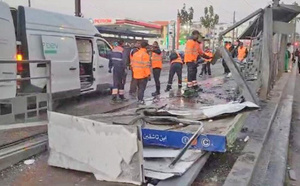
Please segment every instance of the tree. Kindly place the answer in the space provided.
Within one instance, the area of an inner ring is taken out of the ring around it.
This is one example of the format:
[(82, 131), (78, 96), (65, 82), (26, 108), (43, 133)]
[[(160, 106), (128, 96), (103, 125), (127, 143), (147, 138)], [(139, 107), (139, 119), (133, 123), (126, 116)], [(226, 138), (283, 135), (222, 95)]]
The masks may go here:
[(202, 25), (206, 28), (208, 33), (209, 33), (211, 29), (214, 29), (215, 25), (219, 23), (219, 15), (214, 13), (214, 9), (212, 5), (208, 6), (210, 7), (205, 7), (204, 10), (204, 17), (203, 15), (200, 19)]
[(186, 25), (191, 26), (192, 24), (192, 22), (194, 14), (194, 10), (191, 6), (187, 11), (186, 8), (186, 4), (183, 4), (183, 8), (179, 11), (178, 9), (178, 14), (177, 14), (180, 20), (181, 25)]
[(180, 33), (179, 38), (180, 44), (184, 44), (185, 41), (186, 43), (186, 39), (190, 32), (190, 28), (192, 24), (192, 22), (194, 15), (194, 10), (191, 6), (187, 11), (186, 6), (186, 4), (183, 4), (183, 8), (179, 11), (178, 9), (178, 13), (177, 15), (180, 21), (180, 26), (181, 26), (185, 29), (180, 29)]

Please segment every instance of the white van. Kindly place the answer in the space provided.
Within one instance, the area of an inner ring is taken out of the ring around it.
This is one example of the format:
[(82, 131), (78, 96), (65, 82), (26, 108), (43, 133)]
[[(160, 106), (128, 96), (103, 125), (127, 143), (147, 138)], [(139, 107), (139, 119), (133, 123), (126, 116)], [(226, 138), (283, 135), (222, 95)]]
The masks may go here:
[[(13, 60), (15, 59), (16, 51), (16, 40), (14, 28), (14, 24), (10, 11), (9, 7), (5, 4), (0, 2), (0, 61), (3, 60)], [(15, 80), (10, 82), (0, 82), (0, 99), (6, 99), (15, 97), (16, 93), (16, 84)], [(1, 64), (0, 67), (0, 79), (15, 79), (16, 77), (16, 64)]]
[[(22, 55), (24, 60), (51, 60), (52, 93), (54, 99), (77, 96), (81, 94), (108, 89), (111, 87), (112, 79), (112, 75), (108, 73), (108, 63), (107, 54), (111, 51), (111, 47), (100, 35), (98, 31), (89, 20), (82, 18), (20, 6), (17, 10), (11, 10), (16, 27), (17, 40), (22, 44), (18, 47), (17, 53)], [(18, 67), (18, 74), (24, 77), (40, 77), (46, 75), (46, 68), (45, 64), (23, 64)], [(46, 91), (46, 80), (32, 80), (22, 83), (20, 87), (20, 92), (31, 93), (29, 92)], [(0, 6), (4, 6), (2, 2)]]

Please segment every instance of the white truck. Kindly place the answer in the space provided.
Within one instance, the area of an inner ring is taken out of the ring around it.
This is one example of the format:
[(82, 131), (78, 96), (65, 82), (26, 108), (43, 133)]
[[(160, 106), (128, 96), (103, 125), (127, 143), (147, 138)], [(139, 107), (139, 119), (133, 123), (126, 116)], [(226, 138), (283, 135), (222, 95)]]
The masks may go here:
[[(112, 78), (108, 71), (108, 54), (111, 50), (111, 46), (101, 37), (98, 31), (89, 20), (73, 16), (56, 13), (20, 6), (16, 9), (11, 8), (6, 4), (0, 1), (0, 60), (10, 60), (14, 59), (33, 60), (51, 60), (52, 95), (54, 99), (58, 99), (77, 96), (82, 94), (109, 89), (111, 86)], [(15, 78), (18, 74), (22, 77), (39, 77), (46, 76), (46, 64), (23, 64), (20, 62), (19, 66), (13, 65), (0, 66), (0, 78)], [(23, 82), (18, 86), (21, 93), (41, 92), (46, 90), (46, 79), (36, 79)], [(8, 82), (0, 84), (0, 99), (2, 99), (16, 96), (16, 92), (17, 86), (15, 82)]]

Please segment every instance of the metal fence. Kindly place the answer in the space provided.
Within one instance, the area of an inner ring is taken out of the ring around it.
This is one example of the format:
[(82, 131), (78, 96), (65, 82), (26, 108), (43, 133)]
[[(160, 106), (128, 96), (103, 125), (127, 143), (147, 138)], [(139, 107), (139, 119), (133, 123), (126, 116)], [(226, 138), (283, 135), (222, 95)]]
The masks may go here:
[(52, 98), (51, 75), (51, 60), (26, 60), (22, 61), (8, 60), (0, 60), (0, 69), (2, 64), (16, 64), (20, 63), (25, 64), (46, 64), (46, 75), (38, 77), (29, 77), (19, 78), (17, 77), (9, 79), (8, 78), (0, 79), (0, 82), (9, 82), (14, 81), (19, 82), (28, 81), (36, 79), (47, 79), (46, 92), (39, 92), (19, 94), (12, 98), (4, 99), (0, 99), (0, 125), (17, 123), (30, 122), (48, 118), (47, 117), (46, 110), (52, 110)]

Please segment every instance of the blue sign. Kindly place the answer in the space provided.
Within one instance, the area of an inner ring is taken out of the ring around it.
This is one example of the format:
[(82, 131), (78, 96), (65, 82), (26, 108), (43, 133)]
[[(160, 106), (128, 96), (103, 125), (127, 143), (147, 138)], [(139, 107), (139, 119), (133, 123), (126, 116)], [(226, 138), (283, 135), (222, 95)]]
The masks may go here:
[[(175, 131), (168, 131), (162, 130), (148, 129), (144, 128), (142, 130), (143, 142), (144, 146), (158, 146), (174, 148), (183, 148), (185, 145), (193, 135), (192, 133), (183, 132)], [(206, 135), (200, 135), (197, 140), (198, 141), (193, 142), (191, 148), (195, 149), (199, 149), (207, 151), (220, 152), (226, 152), (226, 137), (224, 136), (208, 134)]]

